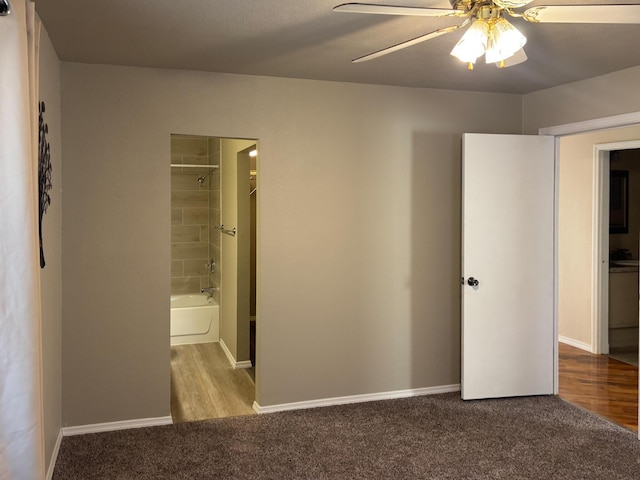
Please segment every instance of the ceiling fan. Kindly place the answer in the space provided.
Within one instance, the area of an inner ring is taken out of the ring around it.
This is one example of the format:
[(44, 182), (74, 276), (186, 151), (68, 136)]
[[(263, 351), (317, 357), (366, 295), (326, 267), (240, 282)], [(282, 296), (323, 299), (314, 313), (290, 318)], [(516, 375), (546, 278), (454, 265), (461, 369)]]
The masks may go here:
[(9, 0), (0, 0), (0, 16), (6, 16), (10, 14), (11, 12), (11, 6), (9, 2)]
[(484, 55), (486, 62), (501, 67), (511, 66), (524, 62), (527, 58), (523, 48), (528, 39), (505, 19), (506, 15), (534, 23), (593, 23), (616, 24), (640, 24), (640, 4), (614, 5), (555, 5), (535, 6), (520, 13), (515, 11), (532, 2), (532, 0), (450, 0), (452, 9), (406, 6), (398, 6), (362, 3), (347, 3), (334, 7), (335, 12), (435, 17), (457, 17), (465, 20), (461, 24), (443, 28), (354, 59), (354, 63), (367, 61), (426, 41), (470, 25), (468, 29), (450, 53), (467, 64), (470, 70), (478, 58)]

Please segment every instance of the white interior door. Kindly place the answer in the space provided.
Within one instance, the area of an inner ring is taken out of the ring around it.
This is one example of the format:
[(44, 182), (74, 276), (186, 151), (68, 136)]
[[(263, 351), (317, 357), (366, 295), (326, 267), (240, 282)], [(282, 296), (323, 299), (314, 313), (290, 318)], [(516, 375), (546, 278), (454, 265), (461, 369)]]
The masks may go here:
[(536, 136), (465, 134), (463, 138), (462, 265), (462, 399), (472, 399), (553, 394), (555, 353), (554, 300), (555, 149), (553, 137)]

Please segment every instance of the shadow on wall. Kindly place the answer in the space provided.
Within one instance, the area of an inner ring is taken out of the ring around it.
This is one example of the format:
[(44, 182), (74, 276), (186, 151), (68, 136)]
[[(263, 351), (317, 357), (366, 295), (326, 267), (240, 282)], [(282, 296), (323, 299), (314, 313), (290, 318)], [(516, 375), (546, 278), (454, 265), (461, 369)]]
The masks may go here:
[(461, 265), (460, 243), (461, 231), (461, 164), (462, 138), (460, 134), (444, 134), (414, 133), (412, 144), (411, 241), (411, 303), (412, 341), (411, 364), (428, 366), (422, 372), (423, 378), (413, 376), (412, 381), (416, 388), (451, 384), (453, 379), (460, 380), (460, 291), (459, 280)]

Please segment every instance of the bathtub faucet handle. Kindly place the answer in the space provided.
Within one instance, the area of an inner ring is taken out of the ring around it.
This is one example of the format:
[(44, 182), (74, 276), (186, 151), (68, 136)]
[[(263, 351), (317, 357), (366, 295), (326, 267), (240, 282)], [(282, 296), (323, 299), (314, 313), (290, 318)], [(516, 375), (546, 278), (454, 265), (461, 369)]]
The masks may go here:
[(204, 266), (205, 268), (210, 269), (210, 273), (214, 273), (215, 269), (215, 260), (212, 258), (208, 264), (207, 262)]

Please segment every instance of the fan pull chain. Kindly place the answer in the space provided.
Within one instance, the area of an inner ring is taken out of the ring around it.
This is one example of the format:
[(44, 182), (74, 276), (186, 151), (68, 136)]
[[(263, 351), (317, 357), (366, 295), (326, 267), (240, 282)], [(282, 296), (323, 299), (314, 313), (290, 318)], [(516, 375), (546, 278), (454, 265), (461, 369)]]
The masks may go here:
[(470, 71), (474, 69), (473, 63), (471, 62), (469, 62), (468, 66), (468, 70), (470, 70)]

